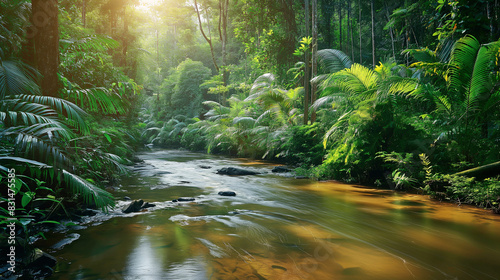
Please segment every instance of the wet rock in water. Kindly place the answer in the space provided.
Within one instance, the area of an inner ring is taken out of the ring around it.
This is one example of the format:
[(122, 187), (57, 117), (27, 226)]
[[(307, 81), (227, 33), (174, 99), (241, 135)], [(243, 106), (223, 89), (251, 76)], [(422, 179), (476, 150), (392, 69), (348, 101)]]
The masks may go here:
[(271, 267), (274, 269), (279, 269), (285, 271), (286, 271), (288, 270), (284, 267), (277, 265), (272, 265)]
[(136, 200), (132, 202), (127, 206), (125, 206), (122, 210), (123, 213), (127, 213), (138, 212), (142, 209), (142, 204), (143, 206), (144, 202), (141, 198), (141, 200)]
[(349, 267), (351, 268), (347, 268), (343, 269), (342, 274), (345, 275), (363, 275), (364, 273), (363, 269), (359, 267)]
[(131, 200), (131, 198), (127, 196), (124, 196), (122, 199), (122, 200), (127, 201)]
[(132, 157), (131, 161), (134, 163), (144, 163), (144, 160), (141, 159), (136, 156)]
[(144, 209), (152, 207), (154, 207), (157, 205), (148, 202), (144, 202), (144, 203), (141, 208)]
[(52, 249), (56, 249), (57, 250), (61, 249), (65, 246), (75, 241), (80, 238), (80, 234), (75, 233), (71, 233), (64, 239), (51, 246)]
[(181, 181), (180, 180), (179, 184), (189, 184), (192, 182), (188, 181), (183, 181), (185, 180)]
[(260, 173), (248, 170), (238, 168), (230, 167), (226, 167), (219, 169), (216, 174), (225, 175), (255, 175), (260, 174)]
[(309, 177), (305, 176), (296, 176), (295, 179), (309, 179)]
[(172, 174), (172, 172), (164, 171), (158, 171), (160, 172), (156, 172), (153, 176), (157, 176), (161, 175)]
[[(47, 277), (51, 275), (53, 270), (52, 269), (57, 263), (56, 258), (48, 254), (37, 248), (36, 248), (33, 253), (32, 261), (28, 264), (27, 268), (31, 271), (33, 276), (42, 277)], [(42, 278), (35, 278), (38, 279), (44, 279)]]
[(217, 193), (219, 194), (217, 195), (224, 196), (236, 196), (236, 193), (232, 191), (221, 191)]
[(188, 202), (195, 201), (195, 198), (189, 197), (183, 197), (176, 199), (172, 200), (172, 202)]
[(274, 173), (282, 173), (291, 172), (292, 170), (284, 166), (277, 166), (272, 169), (273, 174)]
[(98, 212), (98, 211), (93, 209), (87, 208), (85, 209), (76, 209), (74, 213), (79, 216), (95, 216)]
[(198, 167), (202, 169), (210, 169), (213, 167), (204, 165), (199, 165)]

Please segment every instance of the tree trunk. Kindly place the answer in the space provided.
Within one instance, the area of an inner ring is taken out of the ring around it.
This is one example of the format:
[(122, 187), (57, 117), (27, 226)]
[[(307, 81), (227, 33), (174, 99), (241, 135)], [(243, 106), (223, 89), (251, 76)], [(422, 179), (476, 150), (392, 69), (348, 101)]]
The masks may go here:
[(338, 0), (338, 16), (339, 34), (339, 49), (343, 51), (344, 51), (343, 46), (343, 38), (342, 21), (342, 0)]
[(362, 56), (362, 40), (361, 27), (362, 11), (361, 4), (361, 0), (358, 0), (358, 10), (359, 14), (358, 21), (359, 42), (359, 63), (361, 64), (363, 63)]
[(333, 48), (334, 35), (332, 31), (332, 20), (334, 16), (335, 11), (334, 6), (334, 2), (333, 4), (328, 0), (321, 0), (321, 9), (320, 7), (321, 13), (321, 25), (320, 29), (321, 29), (325, 30), (322, 32), (324, 36), (324, 43), (326, 46), (326, 48)]
[(34, 66), (39, 71), (42, 76), (40, 83), (41, 90), (44, 95), (57, 96), (59, 88), (58, 72), (59, 62), (59, 41), (58, 4), (57, 0), (32, 0), (32, 25), (28, 33), (28, 37), (33, 36), (34, 52)]
[(475, 177), (479, 179), (489, 178), (490, 177), (494, 177), (500, 174), (500, 162), (496, 162), (490, 164), (481, 166), (463, 171), (454, 174), (452, 175), (462, 176)]
[(373, 68), (377, 67), (376, 66), (376, 51), (375, 32), (375, 15), (374, 0), (371, 0), (371, 21), (372, 45), (372, 54)]
[(203, 28), (200, 14), (197, 2), (197, 0), (194, 0), (195, 8), (197, 14), (200, 30), (203, 36), (209, 45), (214, 66), (217, 72), (220, 72), (220, 70), (215, 58), (214, 48), (213, 47), (212, 40), (206, 36), (206, 35)]
[(487, 2), (487, 7), (486, 5), (487, 13), (487, 17), (489, 21), (490, 31), (490, 41), (494, 41), (494, 23), (492, 14), (491, 9), (492, 9), (491, 6), (490, 2)]
[[(222, 41), (222, 56), (223, 74), (222, 72), (223, 78), (223, 82), (224, 86), (228, 85), (229, 76), (229, 72), (226, 67), (227, 65), (227, 49), (226, 51), (227, 43), (227, 32), (228, 14), (229, 0), (220, 0), (222, 4), (221, 5), (222, 8), (220, 12), (220, 18), (222, 18), (222, 31), (220, 35), (221, 35)], [(225, 95), (224, 97), (224, 102), (225, 100)]]
[[(312, 58), (311, 77), (315, 77), (317, 74), (317, 51), (318, 47), (317, 44), (318, 38), (317, 23), (317, 0), (312, 0)], [(311, 104), (313, 104), (316, 100), (316, 96), (317, 84), (312, 82), (311, 87)], [(311, 113), (311, 123), (314, 123), (316, 120), (316, 112), (313, 110)]]
[(296, 42), (297, 34), (297, 26), (295, 16), (295, 12), (293, 7), (294, 5), (293, 0), (281, 0), (282, 13), (285, 20), (286, 32), (286, 38), (285, 42), (283, 46), (283, 55), (278, 57), (282, 57), (279, 62), (286, 63), (293, 62), (293, 56), (291, 55), (294, 51)]
[(86, 1), (88, 0), (82, 0), (82, 19), (83, 27), (86, 28)]
[(352, 11), (352, 4), (350, 0), (348, 2), (348, 25), (350, 40), (351, 59), (354, 59), (354, 43), (353, 26), (351, 13)]
[[(395, 51), (395, 46), (394, 39), (393, 28), (391, 27), (389, 27), (389, 31), (391, 39), (392, 52), (393, 54), (394, 59), (396, 58)], [(386, 13), (386, 16), (389, 23), (390, 20), (390, 13), (386, 2), (385, 1), (384, 5)]]
[[(308, 123), (309, 107), (310, 87), (310, 65), (309, 61), (310, 59), (309, 54), (309, 50), (307, 50), (305, 54), (305, 62), (304, 85), (304, 91), (305, 89), (304, 96), (304, 124), (307, 125)], [(309, 15), (309, 0), (305, 0), (305, 19), (306, 37), (310, 37)]]
[(128, 18), (126, 14), (126, 10), (124, 8), (123, 17), (123, 23), (124, 29), (122, 43), (123, 46), (122, 51), (122, 62), (121, 60), (122, 67), (127, 67), (127, 55), (129, 44), (129, 23)]

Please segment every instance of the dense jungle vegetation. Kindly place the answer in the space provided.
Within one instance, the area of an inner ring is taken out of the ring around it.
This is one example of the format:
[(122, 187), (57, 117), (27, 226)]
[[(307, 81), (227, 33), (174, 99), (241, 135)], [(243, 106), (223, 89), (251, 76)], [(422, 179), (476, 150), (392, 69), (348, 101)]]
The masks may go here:
[[(3, 186), (11, 182), (15, 196), (16, 222), (23, 230), (24, 242), (30, 243), (40, 224), (53, 222), (85, 206), (104, 209), (114, 206), (114, 198), (105, 188), (113, 186), (126, 171), (125, 165), (132, 164), (134, 150), (147, 144), (279, 161), (296, 167), (299, 175), (401, 189), (416, 189), (439, 198), (474, 204), (498, 210), (500, 198), (498, 175), (500, 155), (500, 5), (494, 0), (385, 1), (337, 0), (175, 0), (150, 1), (140, 0), (0, 0), (0, 179)], [(2, 188), (2, 229), (11, 215), (8, 188)], [(474, 167), (480, 169), (455, 174)]]

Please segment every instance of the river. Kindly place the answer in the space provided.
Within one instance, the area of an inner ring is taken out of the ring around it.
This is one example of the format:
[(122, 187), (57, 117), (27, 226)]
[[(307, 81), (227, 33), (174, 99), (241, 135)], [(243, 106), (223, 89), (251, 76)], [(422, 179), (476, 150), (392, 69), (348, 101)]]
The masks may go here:
[[(500, 279), (500, 216), (476, 208), (434, 201), (425, 196), (372, 189), (359, 186), (294, 178), (289, 174), (273, 174), (271, 163), (179, 151), (154, 150), (140, 155), (144, 162), (134, 167), (133, 172), (114, 193), (117, 199), (127, 196), (157, 204), (146, 212), (123, 214), (119, 210), (129, 202), (119, 200), (116, 210), (90, 217), (80, 226), (54, 236), (81, 236), (76, 241), (49, 252), (60, 261), (52, 279), (249, 279)], [(264, 173), (256, 176), (228, 176), (215, 174), (217, 169), (230, 166), (239, 167)], [(195, 202), (171, 202), (178, 197), (195, 197)], [(218, 191), (236, 191), (235, 197), (218, 196)]]

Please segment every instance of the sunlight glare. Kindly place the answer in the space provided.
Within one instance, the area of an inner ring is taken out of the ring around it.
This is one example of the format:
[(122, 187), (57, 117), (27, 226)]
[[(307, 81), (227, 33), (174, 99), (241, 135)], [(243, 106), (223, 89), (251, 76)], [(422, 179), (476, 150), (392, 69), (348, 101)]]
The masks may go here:
[(137, 9), (138, 8), (142, 10), (147, 10), (153, 6), (157, 5), (163, 1), (153, 0), (139, 0), (139, 5), (137, 5)]

